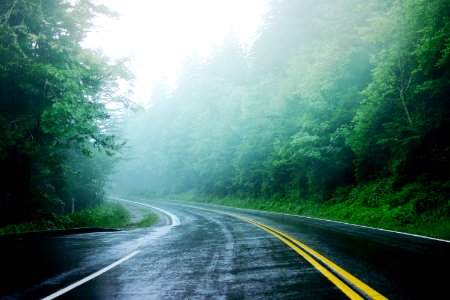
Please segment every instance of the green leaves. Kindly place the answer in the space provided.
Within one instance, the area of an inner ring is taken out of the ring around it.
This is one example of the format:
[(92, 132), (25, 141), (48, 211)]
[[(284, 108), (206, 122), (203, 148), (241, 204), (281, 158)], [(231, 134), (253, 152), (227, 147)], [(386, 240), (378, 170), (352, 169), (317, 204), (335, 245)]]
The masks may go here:
[[(427, 153), (426, 147), (420, 149), (424, 138), (429, 134), (431, 129), (448, 117), (448, 107), (443, 103), (447, 101), (443, 95), (444, 91), (448, 92), (448, 70), (444, 70), (440, 66), (445, 56), (450, 32), (448, 11), (449, 1), (434, 1), (398, 1), (386, 15), (384, 24), (394, 23), (398, 26), (384, 25), (386, 26), (373, 25), (372, 31), (384, 31), (384, 44), (376, 56), (372, 82), (363, 92), (364, 99), (355, 117), (355, 135), (351, 145), (357, 157), (356, 164), (358, 170), (366, 169), (365, 164), (383, 159), (387, 159), (383, 164), (380, 160), (374, 174), (392, 174), (399, 178), (404, 178), (405, 167), (416, 169), (407, 176), (411, 179), (423, 172), (420, 160), (433, 160), (432, 155), (427, 158), (418, 153)], [(360, 179), (368, 178), (363, 175)]]
[(122, 64), (115, 65), (99, 53), (82, 48), (80, 44), (91, 23), (91, 18), (99, 13), (109, 13), (105, 8), (97, 6), (88, 0), (76, 1), (48, 0), (6, 0), (0, 6), (0, 165), (2, 178), (9, 178), (0, 184), (0, 201), (2, 222), (28, 217), (38, 211), (46, 211), (58, 209), (79, 197), (88, 204), (96, 202), (101, 198), (104, 181), (98, 180), (106, 170), (102, 168), (93, 169), (88, 178), (102, 184), (86, 185), (86, 192), (75, 195), (74, 189), (68, 186), (77, 184), (62, 170), (69, 168), (82, 168), (76, 161), (68, 159), (71, 153), (92, 156), (95, 150), (101, 150), (110, 155), (116, 153), (120, 146), (116, 141), (114, 135), (108, 132), (107, 124), (109, 116), (104, 104), (122, 100), (116, 92), (117, 80), (128, 76)]
[[(364, 206), (382, 206), (389, 202), (388, 196), (410, 184), (419, 181), (424, 185), (431, 181), (448, 180), (450, 144), (446, 135), (450, 129), (448, 100), (449, 90), (449, 0), (444, 0), (346, 1), (313, 1), (285, 0), (274, 1), (253, 47), (246, 53), (240, 51), (235, 39), (229, 37), (228, 42), (203, 63), (197, 58), (186, 65), (174, 90), (169, 92), (160, 87), (153, 97), (154, 105), (129, 123), (130, 149), (115, 179), (124, 192), (171, 193), (197, 193), (243, 197), (261, 197), (278, 200), (288, 198), (295, 204), (305, 200), (326, 201), (345, 190), (361, 197), (358, 201)], [(388, 181), (390, 188), (382, 189)], [(356, 186), (368, 190), (360, 192)]]
[(14, 120), (10, 121), (0, 115), (0, 159), (11, 159), (9, 151), (6, 149), (15, 148), (19, 149), (28, 155), (32, 156), (36, 154), (40, 145), (35, 140), (32, 132), (34, 127), (36, 126), (36, 120), (33, 119), (26, 116), (19, 116)]

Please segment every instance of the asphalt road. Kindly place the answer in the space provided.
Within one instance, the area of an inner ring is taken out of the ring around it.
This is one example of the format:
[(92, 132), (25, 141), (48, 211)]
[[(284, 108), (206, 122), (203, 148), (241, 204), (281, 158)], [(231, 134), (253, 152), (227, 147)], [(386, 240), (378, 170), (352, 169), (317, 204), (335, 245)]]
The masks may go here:
[(286, 215), (188, 203), (140, 200), (143, 204), (151, 205), (161, 216), (161, 222), (153, 228), (118, 232), (103, 232), (58, 236), (42, 236), (0, 239), (0, 268), (2, 275), (0, 299), (35, 299), (59, 297), (63, 299), (339, 299), (376, 297), (394, 299), (449, 299), (450, 242), (431, 239), (326, 221)]

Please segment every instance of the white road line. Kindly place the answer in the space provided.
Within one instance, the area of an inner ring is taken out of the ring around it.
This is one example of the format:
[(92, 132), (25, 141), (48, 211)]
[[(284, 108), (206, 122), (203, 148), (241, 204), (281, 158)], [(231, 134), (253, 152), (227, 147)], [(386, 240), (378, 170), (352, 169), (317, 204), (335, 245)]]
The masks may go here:
[(113, 268), (127, 260), (136, 255), (141, 251), (137, 250), (128, 255), (121, 259), (106, 267), (84, 278), (79, 281), (72, 284), (42, 299), (43, 300), (49, 300), (54, 299), (60, 296), (81, 285), (97, 277)]
[[(49, 300), (54, 299), (87, 282), (97, 277), (129, 259), (141, 252), (140, 250), (137, 250), (117, 261), (110, 265), (82, 279), (42, 299), (43, 300)], [(172, 213), (157, 207), (138, 202), (116, 197), (109, 197), (111, 198), (122, 201), (133, 203), (139, 205), (148, 207), (157, 210), (166, 215), (171, 219), (171, 226), (177, 226), (181, 224), (181, 223), (178, 217)]]
[(220, 205), (207, 203), (202, 203), (190, 201), (169, 200), (167, 201), (182, 203), (190, 203), (200, 205), (208, 206), (208, 205), (227, 209), (235, 209), (245, 211), (261, 213), (274, 214), (289, 216), (301, 218), (305, 218), (313, 220), (325, 221), (325, 222), (342, 224), (350, 226), (358, 227), (375, 230), (398, 234), (403, 235), (410, 236), (418, 238), (432, 240), (441, 242), (450, 243), (450, 240), (441, 239), (437, 238), (404, 232), (386, 229), (368, 226), (349, 223), (319, 218), (293, 214), (277, 212), (258, 210), (236, 207)]
[(177, 226), (181, 224), (181, 222), (179, 218), (177, 216), (170, 212), (160, 208), (150, 205), (139, 202), (128, 200), (126, 199), (113, 196), (108, 197), (114, 199), (121, 201), (127, 202), (143, 206), (148, 207), (161, 212), (162, 213), (168, 215), (171, 220), (171, 226)]

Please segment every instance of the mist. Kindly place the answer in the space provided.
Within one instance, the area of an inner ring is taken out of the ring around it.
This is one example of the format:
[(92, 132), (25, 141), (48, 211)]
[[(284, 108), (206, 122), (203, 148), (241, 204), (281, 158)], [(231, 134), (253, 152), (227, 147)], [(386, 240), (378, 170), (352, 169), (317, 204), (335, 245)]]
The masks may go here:
[(448, 265), (450, 248), (450, 0), (126, 0), (0, 0), (0, 235), (3, 278), (0, 299), (65, 297), (86, 299), (139, 298), (163, 299), (210, 298), (331, 298), (372, 299), (448, 298), (447, 280), (436, 268)]
[(448, 223), (450, 213), (449, 164), (449, 51), (450, 28), (448, 0), (372, 0), (312, 1), (308, 0), (254, 1), (160, 1), (131, 0), (130, 4), (109, 0), (55, 2), (39, 7), (31, 0), (10, 1), (0, 8), (3, 29), (0, 44), (1, 79), (0, 144), (0, 168), (6, 181), (0, 182), (0, 225), (45, 219), (61, 222), (58, 216), (101, 205), (109, 196), (187, 199), (296, 213), (389, 228)]
[[(328, 203), (362, 201), (362, 205), (377, 207), (388, 205), (393, 208), (409, 203), (404, 197), (410, 191), (423, 188), (432, 181), (439, 194), (444, 192), (448, 173), (440, 162), (447, 144), (440, 128), (449, 114), (445, 99), (448, 83), (432, 87), (428, 84), (447, 78), (448, 72), (444, 65), (448, 58), (443, 56), (444, 40), (438, 36), (440, 16), (446, 15), (442, 9), (428, 10), (426, 2), (400, 1), (297, 1), (271, 1), (252, 48), (244, 48), (233, 30), (206, 60), (194, 55), (182, 66), (174, 88), (162, 78), (153, 91), (150, 108), (130, 117), (125, 128), (128, 144), (115, 175), (111, 177), (114, 193), (157, 197), (183, 195), (188, 198), (231, 197), (267, 200), (278, 203)], [(411, 215), (439, 207), (446, 214), (439, 200), (412, 196), (420, 204), (407, 213), (393, 217), (405, 220)], [(436, 41), (433, 45), (425, 43), (428, 37)]]

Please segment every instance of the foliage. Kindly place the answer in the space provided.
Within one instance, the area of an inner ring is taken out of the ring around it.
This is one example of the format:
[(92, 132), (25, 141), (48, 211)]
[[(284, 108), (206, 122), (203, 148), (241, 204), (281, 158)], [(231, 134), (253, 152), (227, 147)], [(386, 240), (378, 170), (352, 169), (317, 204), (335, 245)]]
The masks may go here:
[(393, 176), (402, 184), (415, 181), (419, 177), (431, 179), (445, 179), (448, 175), (448, 160), (443, 157), (450, 147), (444, 133), (448, 127), (449, 113), (447, 97), (449, 90), (448, 56), (446, 54), (450, 37), (450, 21), (448, 13), (449, 1), (398, 1), (388, 13), (381, 25), (378, 19), (370, 25), (373, 32), (382, 31), (369, 39), (371, 43), (385, 43), (375, 57), (376, 65), (373, 71), (373, 80), (363, 92), (364, 98), (354, 120), (355, 127), (348, 141), (356, 155), (355, 163), (358, 177), (363, 181), (371, 180), (379, 176)]
[(150, 227), (155, 224), (158, 220), (158, 216), (154, 213), (150, 213), (141, 220), (133, 224), (130, 224), (126, 227), (129, 228), (143, 228)]
[(128, 224), (130, 220), (129, 212), (119, 204), (115, 203), (110, 203), (106, 202), (101, 205), (90, 209), (82, 210), (78, 212), (68, 215), (69, 223), (68, 221), (69, 227), (75, 228), (86, 227), (116, 228), (124, 226)]
[(129, 226), (130, 216), (127, 210), (117, 203), (104, 202), (100, 205), (87, 209), (82, 210), (71, 214), (61, 215), (52, 215), (47, 218), (18, 224), (12, 224), (0, 227), (0, 234), (24, 233), (29, 232), (51, 230), (59, 230), (73, 228), (84, 228), (88, 227), (107, 228), (120, 228)]
[[(362, 185), (356, 189), (352, 190), (351, 194), (337, 195), (333, 197), (342, 197), (346, 199), (338, 201), (334, 198), (328, 203), (319, 203), (312, 201), (303, 201), (299, 202), (288, 198), (283, 199), (277, 198), (246, 198), (233, 196), (221, 197), (206, 195), (194, 195), (186, 193), (177, 195), (170, 195), (166, 197), (170, 199), (188, 200), (198, 202), (253, 209), (300, 215), (356, 224), (373, 227), (417, 234), (450, 240), (450, 236), (449, 232), (450, 222), (448, 216), (450, 212), (450, 203), (447, 201), (433, 210), (429, 210), (424, 214), (420, 214), (412, 203), (408, 202), (401, 205), (395, 204), (396, 199), (402, 198), (402, 192), (394, 193), (382, 193), (385, 203), (378, 206), (369, 207), (356, 199), (366, 198), (362, 194), (364, 189), (367, 197), (368, 192)], [(437, 195), (443, 192), (432, 188), (427, 190), (424, 192), (431, 191)], [(382, 195), (379, 191), (374, 194)], [(416, 187), (416, 188), (421, 189), (425, 187)], [(441, 185), (436, 184), (434, 188)]]
[(91, 167), (93, 160), (82, 156), (92, 154), (99, 148), (111, 155), (119, 149), (113, 135), (106, 133), (105, 123), (109, 117), (104, 105), (106, 101), (112, 101), (116, 79), (125, 74), (119, 65), (114, 65), (98, 53), (84, 49), (79, 45), (91, 24), (92, 17), (101, 13), (107, 13), (106, 9), (85, 0), (76, 1), (54, 0), (5, 0), (0, 5), (0, 170), (2, 180), (0, 184), (0, 223), (24, 221), (35, 216), (43, 216), (59, 208), (69, 207), (72, 202), (84, 201), (84, 205), (88, 204), (89, 199), (74, 192), (74, 177), (70, 172), (84, 173), (90, 171), (96, 173), (88, 176), (90, 183), (77, 182), (84, 189), (98, 194), (99, 187), (91, 188), (105, 170), (99, 166)]
[(46, 218), (18, 224), (10, 224), (0, 228), (0, 234), (11, 234), (32, 232), (52, 230), (74, 229), (81, 228), (102, 228), (121, 229), (126, 230), (140, 228), (145, 228), (153, 226), (158, 220), (158, 215), (145, 209), (145, 216), (137, 222), (131, 224), (131, 216), (129, 211), (120, 204), (111, 202), (103, 202), (90, 208), (83, 209), (74, 213), (59, 215), (53, 214)]
[(327, 214), (335, 213), (342, 219), (394, 228), (429, 222), (446, 222), (448, 215), (449, 141), (447, 137), (450, 127), (449, 105), (450, 1), (446, 0), (336, 1), (283, 0), (273, 1), (258, 36), (249, 51), (243, 51), (231, 33), (222, 46), (208, 59), (202, 62), (198, 57), (184, 66), (175, 89), (170, 92), (161, 87), (153, 96), (153, 106), (128, 123), (126, 131), (130, 133), (128, 158), (114, 178), (120, 191), (154, 194), (190, 194), (242, 199), (243, 204), (256, 208), (284, 207), (288, 211), (302, 213), (330, 206)]

